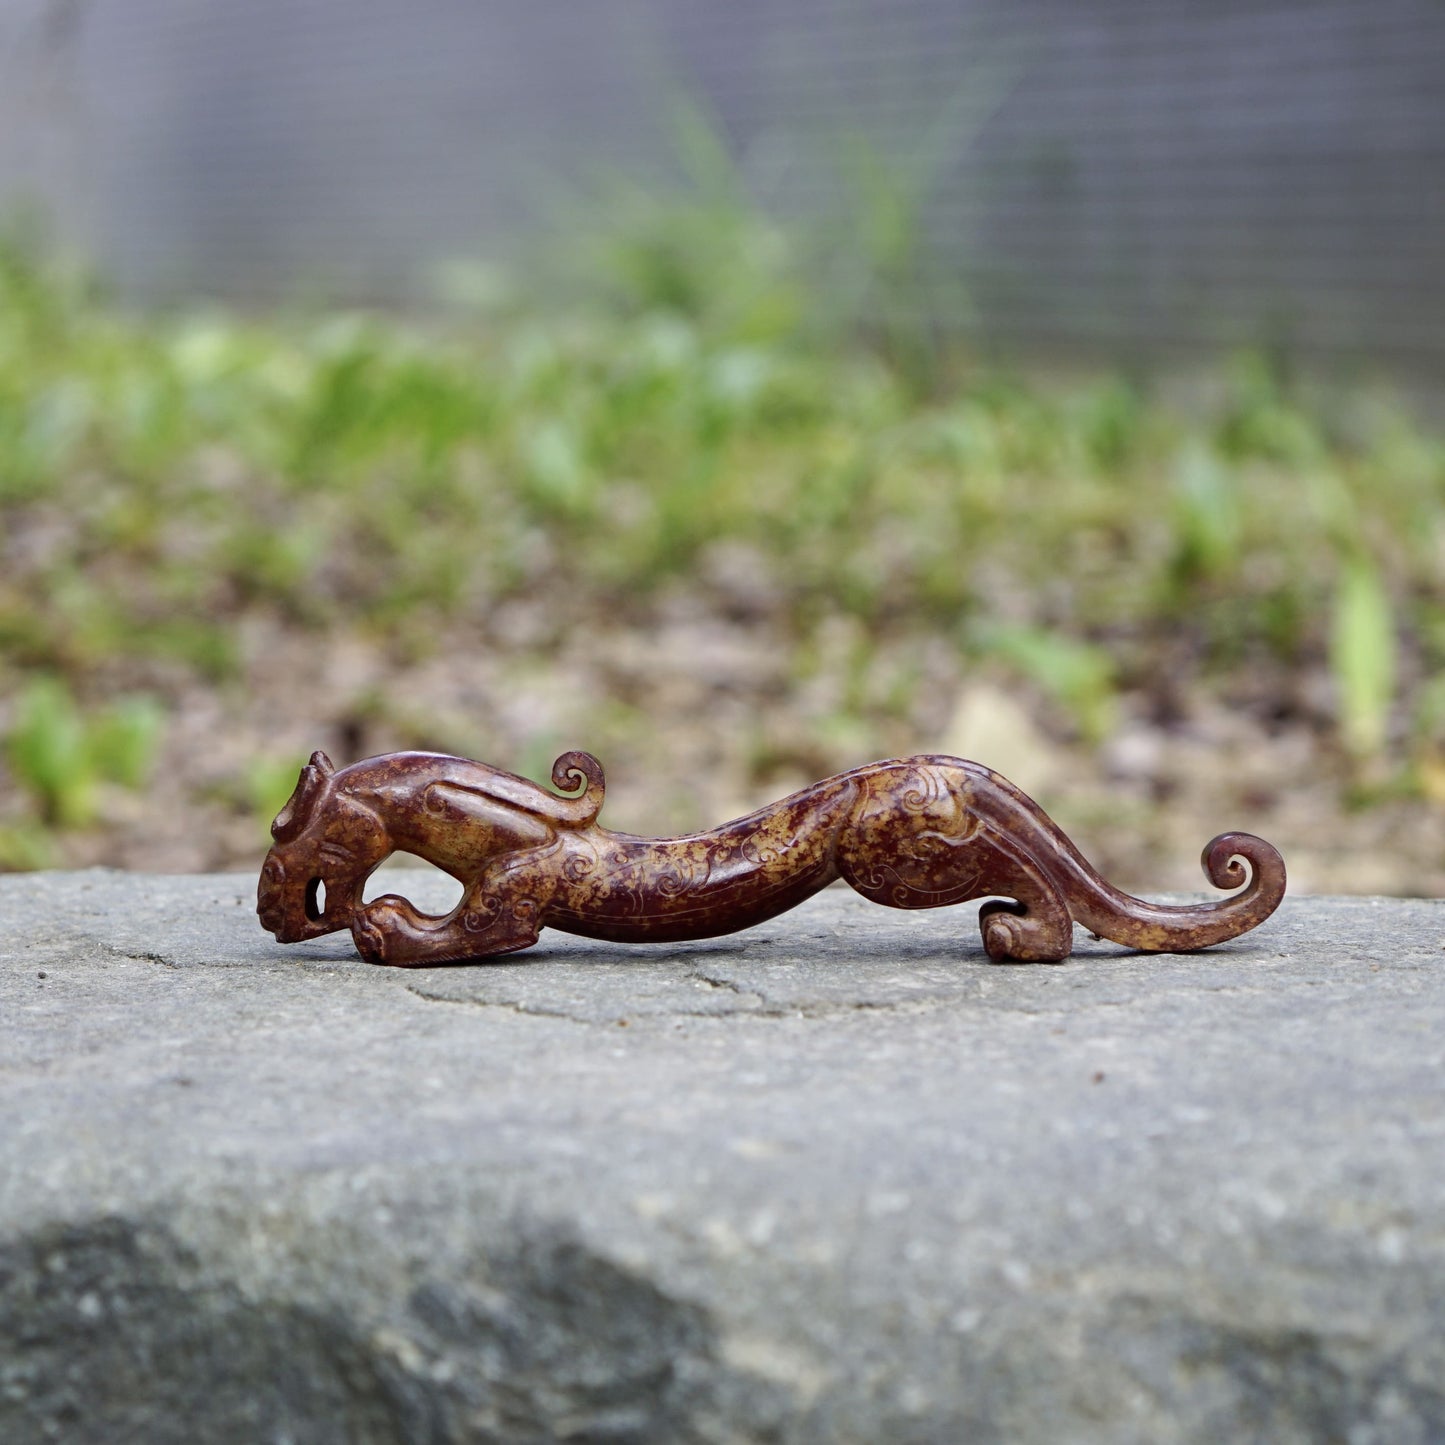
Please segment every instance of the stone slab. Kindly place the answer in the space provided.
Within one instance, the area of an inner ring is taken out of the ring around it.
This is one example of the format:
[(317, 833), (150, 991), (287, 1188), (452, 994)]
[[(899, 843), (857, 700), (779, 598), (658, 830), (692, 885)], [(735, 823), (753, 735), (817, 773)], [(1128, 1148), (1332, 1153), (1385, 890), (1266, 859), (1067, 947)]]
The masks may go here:
[(283, 949), (257, 928), (249, 876), (153, 877), (98, 872), (0, 877), (0, 1441), (196, 1442), (898, 1442), (1340, 1442), (1412, 1445), (1445, 1440), (1445, 902), (1293, 898), (1255, 935), (1201, 955), (1143, 958), (1085, 938), (1067, 965), (997, 967), (983, 956), (971, 909), (901, 915), (833, 890), (754, 932), (706, 943), (633, 950), (547, 934), (538, 949), (491, 965), (405, 973), (361, 964), (344, 936)]

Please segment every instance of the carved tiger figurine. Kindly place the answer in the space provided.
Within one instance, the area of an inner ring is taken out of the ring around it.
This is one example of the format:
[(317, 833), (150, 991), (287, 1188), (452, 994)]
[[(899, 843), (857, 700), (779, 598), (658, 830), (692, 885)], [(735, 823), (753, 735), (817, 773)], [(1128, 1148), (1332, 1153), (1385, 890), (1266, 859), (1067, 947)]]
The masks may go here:
[[(615, 942), (663, 942), (723, 935), (774, 917), (840, 877), (872, 901), (898, 908), (930, 908), (985, 898), (979, 915), (985, 949), (993, 960), (1058, 961), (1071, 953), (1074, 921), (1100, 936), (1143, 951), (1191, 951), (1232, 939), (1271, 915), (1285, 892), (1284, 860), (1272, 845), (1247, 833), (1222, 834), (1205, 847), (1202, 866), (1216, 888), (1248, 886), (1228, 899), (1206, 905), (1164, 906), (1135, 899), (1106, 884), (1038, 805), (1003, 777), (973, 762), (936, 754), (877, 762), (843, 772), (716, 830), (656, 840), (615, 832), (597, 823), (605, 789), (602, 766), (586, 752), (566, 752), (554, 764), (551, 781), (569, 797), (479, 762), (417, 751), (371, 758), (337, 771), (323, 752), (315, 752), (275, 822), (257, 893), (260, 923), (283, 943), (349, 928), (360, 954), (372, 962), (415, 967), (488, 958), (532, 946), (543, 927)], [(397, 849), (419, 855), (462, 882), (463, 899), (446, 915), (428, 916), (394, 894), (363, 903), (367, 877)]]

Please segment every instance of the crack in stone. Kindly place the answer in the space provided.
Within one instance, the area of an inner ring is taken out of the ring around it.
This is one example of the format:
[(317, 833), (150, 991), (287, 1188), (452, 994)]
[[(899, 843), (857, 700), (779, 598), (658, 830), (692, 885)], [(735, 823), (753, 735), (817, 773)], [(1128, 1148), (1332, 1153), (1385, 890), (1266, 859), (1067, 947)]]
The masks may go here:
[(759, 1010), (766, 1010), (771, 1006), (768, 997), (758, 989), (748, 988), (728, 978), (711, 975), (700, 969), (693, 969), (686, 975), (690, 979), (702, 983), (710, 988), (731, 993), (740, 997), (755, 999), (759, 1006)]
[(154, 950), (135, 950), (93, 939), (88, 940), (96, 945), (106, 956), (126, 961), (150, 963), (172, 970), (178, 970), (182, 967), (174, 957)]
[(514, 1001), (463, 996), (451, 996), (429, 992), (414, 984), (406, 984), (405, 991), (424, 1002), (483, 1009), (494, 1009), (512, 1013), (522, 1017), (558, 1019), (583, 1025), (600, 1023), (605, 1021), (575, 1014), (562, 1009), (530, 1006)]
[(699, 970), (693, 970), (686, 977), (700, 981), (714, 988), (731, 991), (740, 994), (751, 994), (758, 997), (762, 996), (755, 990), (747, 989), (734, 981), (729, 979), (710, 976)]
[(173, 958), (163, 953), (153, 951), (130, 952), (126, 956), (134, 961), (143, 962), (149, 962), (170, 969), (179, 969), (181, 965)]
[[(596, 1014), (578, 1013), (562, 1007), (535, 1002), (434, 993), (417, 983), (405, 984), (406, 991), (424, 1002), (503, 1011), (522, 1017), (558, 1019), (581, 1025), (612, 1028), (621, 1020), (640, 1022), (649, 1018), (719, 1020), (745, 1019), (822, 1021), (850, 1014), (874, 1013), (900, 1015), (922, 1015), (978, 1005), (982, 1000), (960, 994), (893, 999), (805, 1000), (790, 1004), (726, 977), (713, 976), (695, 968), (682, 977), (756, 1005), (714, 1009), (662, 1005), (654, 998), (639, 1013), (627, 1013), (625, 1007), (609, 1008)], [(1018, 1005), (1002, 1010), (1010, 1015), (1041, 1019), (1078, 1016), (1079, 1010), (1062, 1003), (1058, 1007)], [(1091, 1007), (1133, 1007), (1139, 1000), (1093, 1000)]]
[(424, 1002), (503, 1011), (522, 1017), (558, 1019), (581, 1025), (614, 1028), (619, 1019), (686, 1018), (705, 1020), (757, 1019), (774, 1020), (800, 1019), (823, 1020), (850, 1013), (922, 1014), (938, 1011), (960, 1002), (958, 998), (946, 997), (884, 1001), (872, 1000), (812, 1001), (789, 1005), (728, 979), (711, 977), (694, 970), (685, 977), (742, 999), (755, 1000), (758, 1006), (719, 1010), (669, 1006), (633, 1015), (619, 1012), (602, 1015), (581, 1015), (563, 1008), (501, 999), (431, 993), (418, 984), (406, 984), (406, 991)]
[[(107, 958), (130, 962), (148, 962), (173, 970), (181, 969), (182, 965), (170, 955), (154, 950), (135, 950), (116, 945), (87, 933), (75, 933), (27, 940), (24, 945), (27, 955), (25, 962), (29, 964), (36, 962), (39, 954), (41, 962), (51, 958), (62, 958), (69, 962), (76, 949), (93, 949)], [(0, 955), (7, 959), (15, 957), (7, 952)]]

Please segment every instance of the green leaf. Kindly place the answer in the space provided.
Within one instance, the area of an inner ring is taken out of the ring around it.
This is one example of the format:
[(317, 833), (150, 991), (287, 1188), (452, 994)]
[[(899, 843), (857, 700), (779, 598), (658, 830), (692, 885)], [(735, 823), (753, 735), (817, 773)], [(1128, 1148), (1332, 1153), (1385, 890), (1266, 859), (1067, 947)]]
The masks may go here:
[(147, 696), (133, 696), (120, 699), (96, 718), (91, 725), (88, 751), (97, 772), (106, 779), (133, 789), (143, 788), (150, 777), (165, 721), (164, 709), (155, 699)]
[(1196, 442), (1187, 446), (1177, 460), (1174, 481), (1175, 501), (1173, 516), (1175, 540), (1174, 569), (1183, 578), (1214, 578), (1228, 573), (1240, 556), (1241, 525), (1239, 501), (1232, 473), (1214, 453)]
[(19, 699), (16, 717), (6, 742), (6, 759), (16, 780), (32, 795), (46, 824), (64, 827), (83, 827), (94, 818), (94, 773), (89, 753), (84, 719), (64, 683), (55, 677), (41, 677), (32, 682)]
[(539, 425), (525, 444), (527, 472), (534, 494), (545, 507), (572, 514), (582, 513), (591, 499), (591, 480), (578, 438), (573, 430), (562, 423), (554, 421)]
[(55, 866), (55, 854), (50, 833), (43, 825), (31, 822), (21, 825), (0, 827), (0, 871), (33, 871)]
[(1366, 558), (1356, 557), (1345, 564), (1337, 584), (1329, 658), (1336, 690), (1341, 739), (1347, 751), (1359, 760), (1377, 757), (1384, 749), (1396, 682), (1397, 644), (1392, 607), (1377, 568)]

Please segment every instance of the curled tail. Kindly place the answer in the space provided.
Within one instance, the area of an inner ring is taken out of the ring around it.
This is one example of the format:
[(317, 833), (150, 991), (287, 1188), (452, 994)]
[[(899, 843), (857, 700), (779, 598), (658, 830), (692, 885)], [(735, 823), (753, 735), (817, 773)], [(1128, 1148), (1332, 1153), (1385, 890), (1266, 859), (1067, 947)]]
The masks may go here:
[(575, 795), (564, 799), (554, 799), (553, 804), (565, 821), (586, 826), (594, 822), (600, 811), (604, 799), (605, 779), (601, 763), (591, 753), (573, 749), (556, 758), (551, 771), (551, 781), (556, 789)]
[(1269, 842), (1248, 833), (1223, 833), (1206, 845), (1201, 860), (1206, 875), (1216, 888), (1243, 888), (1229, 898), (1210, 903), (1182, 905), (1155, 904), (1130, 896), (1105, 881), (1037, 803), (1001, 776), (975, 764), (965, 765), (973, 776), (973, 802), (977, 812), (1005, 836), (1025, 845), (1031, 860), (1057, 890), (1072, 917), (1095, 934), (1134, 949), (1153, 952), (1189, 952), (1224, 942), (1256, 927), (1276, 910), (1286, 890), (1286, 869), (1280, 853)]
[(1137, 899), (1107, 884), (1066, 841), (1071, 858), (1060, 880), (1075, 919), (1094, 933), (1131, 948), (1153, 952), (1189, 952), (1226, 941), (1256, 927), (1276, 910), (1286, 891), (1286, 869), (1280, 853), (1269, 842), (1248, 833), (1225, 833), (1213, 838), (1203, 851), (1200, 863), (1213, 886), (1225, 889), (1247, 884), (1240, 892), (1217, 902), (1187, 905), (1160, 905)]

